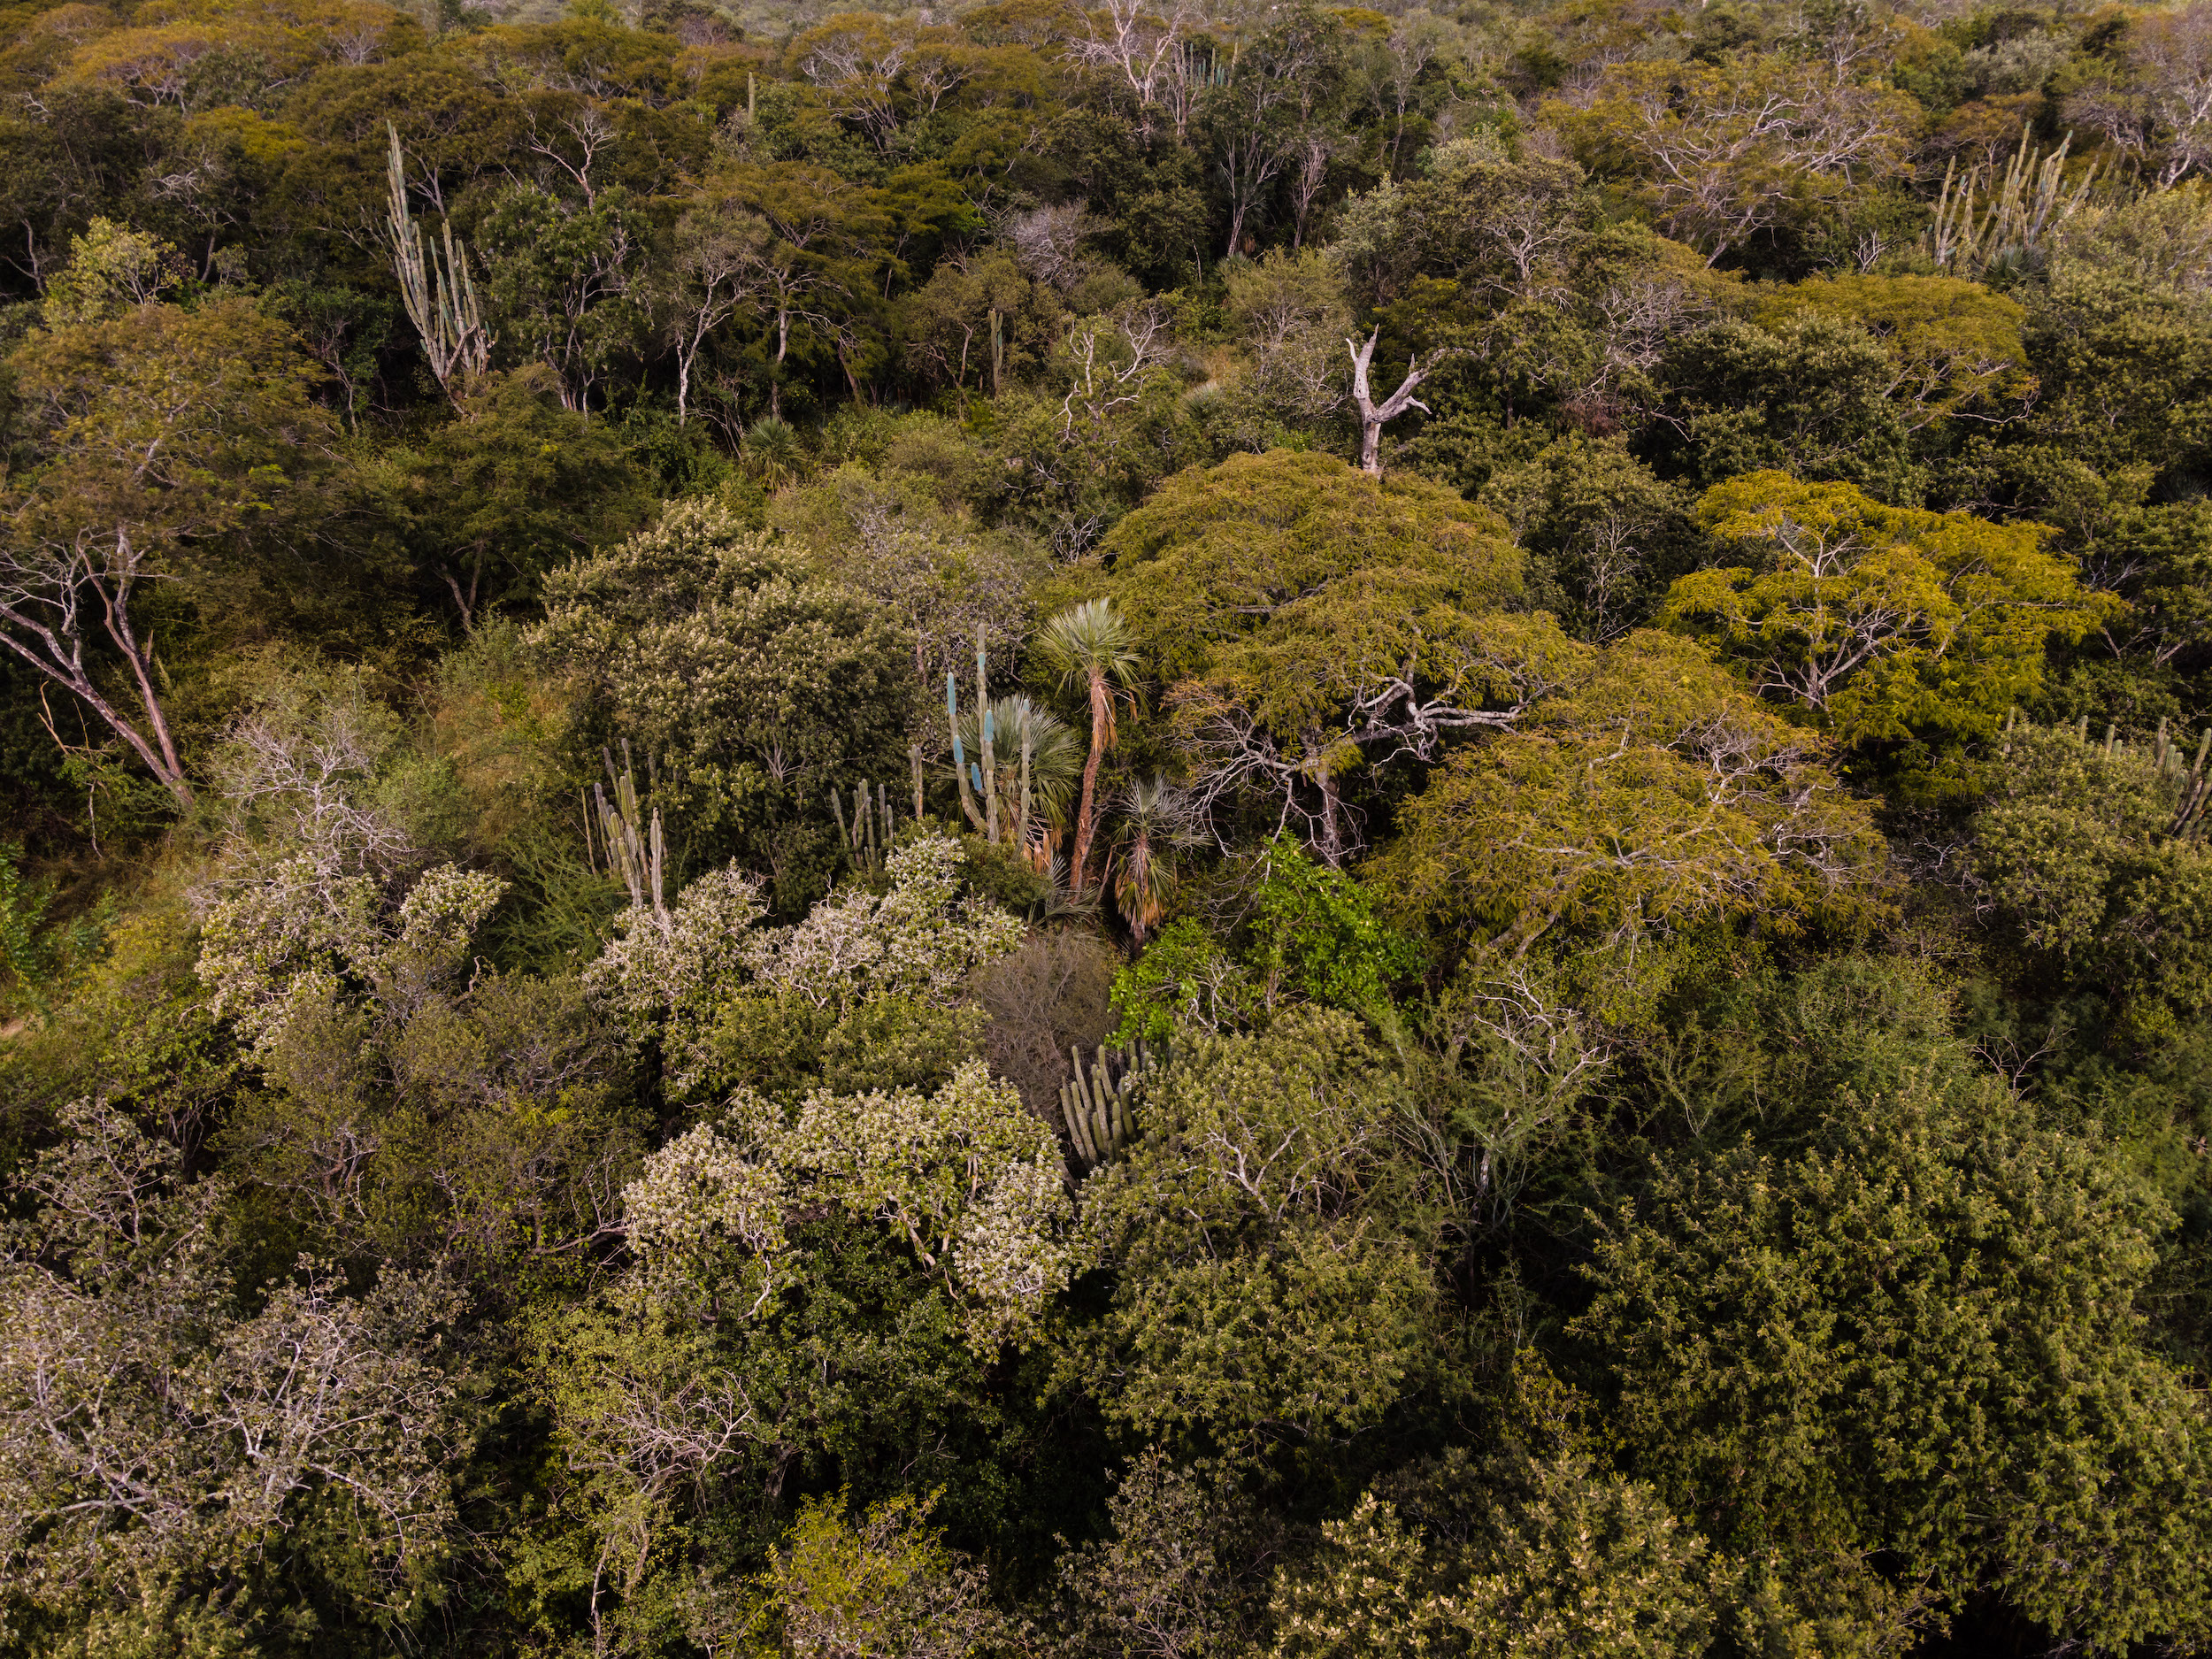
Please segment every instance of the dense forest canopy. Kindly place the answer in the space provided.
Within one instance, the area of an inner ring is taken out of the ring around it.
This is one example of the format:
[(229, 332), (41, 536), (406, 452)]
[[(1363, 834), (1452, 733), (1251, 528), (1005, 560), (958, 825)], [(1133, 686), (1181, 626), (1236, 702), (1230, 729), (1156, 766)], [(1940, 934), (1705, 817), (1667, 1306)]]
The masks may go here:
[(0, 19), (0, 1655), (1156, 1659), (2187, 1654), (2212, 1634), (2212, 7), (1920, 0), (1440, 0), (1377, 9), (1219, 0), (1012, 0), (894, 14), (749, 1), (27, 0)]

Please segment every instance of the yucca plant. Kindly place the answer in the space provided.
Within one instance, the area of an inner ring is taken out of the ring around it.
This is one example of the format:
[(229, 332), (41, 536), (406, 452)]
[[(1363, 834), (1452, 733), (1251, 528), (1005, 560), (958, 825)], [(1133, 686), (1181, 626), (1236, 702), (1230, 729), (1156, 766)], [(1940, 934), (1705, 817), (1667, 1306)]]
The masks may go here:
[(772, 416), (753, 421), (745, 433), (740, 449), (740, 469), (764, 490), (771, 493), (798, 478), (807, 468), (803, 444), (796, 430), (780, 419)]
[(1112, 610), (1110, 600), (1099, 599), (1079, 604), (1048, 620), (1037, 639), (1038, 660), (1068, 691), (1080, 687), (1087, 693), (1090, 715), (1090, 741), (1083, 772), (1071, 861), (1071, 887), (1078, 895), (1083, 891), (1096, 821), (1096, 780), (1103, 755), (1117, 741), (1116, 706), (1118, 700), (1133, 702), (1139, 668), (1133, 636), (1125, 621)]
[(1140, 945), (1167, 913), (1175, 892), (1174, 852), (1197, 843), (1187, 798), (1163, 776), (1133, 782), (1114, 801), (1114, 826), (1103, 875), (1119, 912)]

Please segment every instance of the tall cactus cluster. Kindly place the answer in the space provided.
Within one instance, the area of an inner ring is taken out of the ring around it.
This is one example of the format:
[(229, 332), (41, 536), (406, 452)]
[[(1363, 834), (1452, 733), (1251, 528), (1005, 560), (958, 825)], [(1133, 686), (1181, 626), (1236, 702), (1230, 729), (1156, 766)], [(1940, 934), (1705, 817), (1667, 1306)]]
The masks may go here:
[(619, 774), (614, 769), (611, 754), (603, 749), (603, 757), (616, 798), (610, 803), (603, 786), (595, 781), (593, 790), (607, 864), (624, 879), (634, 909), (649, 908), (664, 933), (672, 925), (665, 900), (664, 832), (658, 806), (651, 809), (649, 828), (636, 789), (634, 766), (626, 738), (622, 744), (626, 762)]
[(431, 366), (441, 385), (457, 397), (460, 384), (487, 370), (494, 338), (485, 323), (470, 273), (465, 250), (457, 242), (449, 219), (442, 227), (443, 260), (434, 245), (426, 248), (421, 228), (413, 218), (407, 198), (403, 158), (396, 127), (389, 124), (388, 231), (404, 306), (418, 332)]
[(1955, 159), (1948, 165), (1924, 246), (1939, 271), (1978, 280), (1995, 264), (2034, 257), (2047, 250), (2052, 237), (2086, 203), (2097, 169), (2088, 167), (2070, 188), (2064, 174), (2070, 134), (2047, 155), (2036, 150), (2030, 128), (2024, 127), (2018, 149), (2001, 174), (1985, 164), (1959, 173)]
[(864, 782), (854, 787), (851, 795), (849, 818), (839, 790), (833, 787), (828, 795), (842, 844), (854, 870), (872, 879), (880, 877), (895, 827), (895, 811), (885, 784), (877, 784), (872, 799), (869, 786)]
[(1129, 1047), (1099, 1047), (1087, 1069), (1080, 1048), (1071, 1048), (1072, 1075), (1059, 1090), (1062, 1112), (1075, 1154), (1073, 1161), (1078, 1175), (1091, 1173), (1126, 1150), (1136, 1135), (1136, 1109), (1141, 1102), (1146, 1087), (1167, 1064), (1170, 1053), (1165, 1045), (1149, 1046), (1141, 1038)]
[[(2193, 761), (2184, 762), (2185, 742), (2170, 742), (2166, 722), (2162, 718), (2154, 749), (2154, 760), (2162, 771), (2180, 780), (2180, 798), (2169, 832), (2174, 835), (2189, 834), (2193, 838), (2201, 834), (2208, 796), (2212, 795), (2212, 777), (2207, 774), (2208, 756), (2212, 753), (2212, 727), (2207, 727), (2200, 736)], [(2108, 732), (2108, 747), (2113, 734)]]

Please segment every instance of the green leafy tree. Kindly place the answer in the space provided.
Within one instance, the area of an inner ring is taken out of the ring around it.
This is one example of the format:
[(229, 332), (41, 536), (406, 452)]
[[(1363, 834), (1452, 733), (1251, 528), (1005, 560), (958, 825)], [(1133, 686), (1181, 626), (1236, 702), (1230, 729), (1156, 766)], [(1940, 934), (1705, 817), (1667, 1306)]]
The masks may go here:
[(1530, 557), (1531, 599), (1557, 615), (1571, 634), (1594, 643), (1606, 642), (1648, 621), (1667, 576), (1690, 563), (1692, 530), (1687, 503), (1678, 487), (1664, 483), (1632, 456), (1621, 440), (1596, 441), (1577, 434), (1557, 441), (1527, 462), (1494, 472), (1479, 499), (1500, 514)]
[(1390, 927), (1377, 916), (1371, 895), (1345, 872), (1312, 863), (1294, 844), (1279, 836), (1267, 849), (1265, 872), (1253, 898), (1254, 967), (1262, 976), (1263, 995), (1271, 1005), (1280, 996), (1298, 996), (1374, 1019), (1389, 1010), (1393, 987), (1416, 972), (1421, 959), (1417, 941)]
[(2039, 688), (2048, 641), (2077, 639), (2105, 614), (2109, 601), (2083, 589), (2064, 561), (2044, 550), (2045, 527), (1885, 506), (1848, 484), (1810, 484), (1767, 471), (1718, 485), (1700, 500), (1697, 518), (1720, 542), (1743, 549), (1754, 562), (1684, 576), (1670, 589), (1663, 617), (1672, 626), (1713, 641), (1761, 695), (1793, 705), (1845, 743), (1916, 740), (1934, 745), (1995, 731), (2008, 710)]
[(1890, 350), (1859, 323), (1816, 308), (1785, 312), (1778, 308), (1770, 326), (1727, 319), (1689, 334), (1670, 349), (1661, 368), (1668, 403), (1689, 452), (1686, 458), (1698, 480), (1715, 485), (1739, 474), (1765, 470), (1786, 471), (1807, 479), (1840, 478), (1887, 500), (1910, 500), (1917, 488), (1908, 443), (1907, 409), (1890, 399), (1901, 371)]
[(822, 167), (795, 161), (738, 165), (716, 176), (714, 199), (718, 211), (755, 215), (767, 228), (766, 240), (749, 242), (746, 257), (747, 299), (738, 313), (752, 331), (747, 355), (767, 382), (769, 415), (780, 419), (795, 368), (833, 362), (857, 398), (864, 352), (873, 348), (867, 324), (884, 284), (881, 270), (893, 227), (875, 192)]
[(1454, 299), (1489, 311), (1502, 311), (1517, 298), (1557, 295), (1593, 226), (1583, 174), (1571, 161), (1528, 153), (1493, 130), (1484, 129), (1436, 146), (1409, 177), (1394, 178), (1347, 201), (1332, 250), (1356, 300), (1378, 311), (1407, 297), (1420, 279), (1451, 284)]
[(1802, 1152), (1777, 1156), (1751, 1146), (1658, 1169), (1648, 1196), (1601, 1232), (1590, 1273), (1596, 1294), (1573, 1329), (1601, 1356), (1619, 1390), (1615, 1422), (1632, 1468), (1727, 1548), (1778, 1554), (1785, 1578), (1820, 1571), (1824, 1557), (1885, 1553), (1902, 1585), (1923, 1579), (1942, 1605), (1986, 1587), (2055, 1634), (2117, 1651), (2152, 1629), (2198, 1629), (2207, 1617), (2205, 1462), (2212, 1448), (2201, 1404), (2143, 1339), (2140, 1299), (2167, 1216), (2158, 1201), (2083, 1141), (2041, 1128), (1991, 1080), (1950, 1084), (1909, 1076), (1883, 1096), (1836, 1095), (1823, 1134)]
[(871, 599), (825, 580), (721, 509), (706, 504), (674, 504), (656, 527), (546, 578), (547, 621), (529, 637), (548, 662), (578, 677), (603, 718), (650, 757), (660, 780), (657, 800), (703, 863), (733, 856), (771, 876), (781, 903), (795, 904), (823, 881), (836, 842), (825, 797), (833, 783), (903, 776), (912, 641), (898, 620)]
[(489, 273), (485, 289), (495, 337), (515, 362), (540, 361), (554, 369), (565, 407), (588, 410), (593, 392), (642, 349), (649, 320), (640, 294), (650, 225), (620, 186), (603, 190), (579, 204), (534, 188), (519, 187), (501, 196), (483, 220), (477, 234)]
[(1316, 1009), (1284, 1015), (1256, 1037), (1187, 1037), (1141, 1105), (1143, 1139), (1085, 1181), (1083, 1225), (1114, 1276), (1113, 1300), (1101, 1324), (1082, 1333), (1072, 1354), (1111, 1418), (1148, 1437), (1176, 1435), (1228, 1448), (1347, 1432), (1373, 1423), (1426, 1371), (1434, 1291), (1427, 1253), (1434, 1224), (1412, 1171), (1388, 1134), (1393, 1080), (1346, 1015)]
[(37, 441), (37, 459), (9, 492), (10, 537), (0, 560), (0, 641), (24, 663), (71, 694), (138, 757), (182, 807), (195, 800), (184, 757), (164, 703), (163, 680), (146, 614), (164, 581), (188, 583), (208, 596), (270, 587), (278, 571), (236, 557), (242, 533), (283, 513), (326, 462), (332, 423), (309, 396), (318, 373), (286, 329), (240, 298), (218, 299), (189, 311), (151, 299), (117, 309), (104, 275), (66, 303), (92, 307), (89, 317), (32, 333), (12, 361)]
[(2168, 764), (2139, 749), (2108, 749), (2070, 733), (2023, 727), (2008, 733), (1993, 772), (1992, 795), (1973, 820), (1971, 846), (1976, 872), (1999, 925), (2055, 987), (2083, 986), (2127, 1013), (2126, 1026), (2139, 1038), (2168, 1029), (2174, 1015), (2200, 1012), (2212, 988), (2212, 864), (2189, 808), (2196, 782), (2180, 769), (2178, 749)]
[(418, 443), (386, 447), (362, 471), (371, 499), (395, 524), (419, 559), (449, 590), (465, 629), (472, 631), (486, 613), (502, 604), (534, 599), (537, 583), (555, 564), (618, 541), (645, 522), (651, 506), (643, 479), (623, 441), (608, 425), (564, 407), (552, 371), (538, 366), (482, 377), (459, 391), (459, 418), (433, 427)]
[(2173, 479), (2201, 475), (2212, 439), (2212, 326), (2199, 299), (2110, 271), (2062, 265), (2031, 311), (2023, 339), (2040, 389), (2034, 423), (2039, 436), (2103, 473), (2139, 464)]

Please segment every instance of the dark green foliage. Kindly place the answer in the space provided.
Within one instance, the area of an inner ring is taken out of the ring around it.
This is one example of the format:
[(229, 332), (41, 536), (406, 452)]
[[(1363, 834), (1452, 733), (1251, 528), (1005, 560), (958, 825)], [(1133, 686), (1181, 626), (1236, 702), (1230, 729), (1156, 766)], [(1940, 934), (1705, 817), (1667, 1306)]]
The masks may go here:
[(1650, 1195), (1601, 1233), (1592, 1275), (1598, 1296), (1576, 1326), (1620, 1390), (1617, 1423), (1635, 1466), (1719, 1540), (1779, 1559), (1785, 1578), (1865, 1550), (1877, 1537), (1944, 1606), (1991, 1582), (2045, 1627), (2108, 1647), (2200, 1616), (2209, 1513), (2203, 1498), (2212, 1431), (2181, 1374), (2143, 1348), (2132, 1309), (2170, 1216), (2148, 1191), (2104, 1162), (2095, 1143), (2039, 1130), (1993, 1086), (1908, 1077), (1884, 1094), (1838, 1094), (1813, 1147), (1779, 1158), (1748, 1147), (1656, 1171)]
[[(1383, 8), (988, 4), (895, 14), (737, 0), (394, 8), (380, 0), (18, 6), (0, 19), (0, 1659), (1861, 1659), (2191, 1654), (2212, 1645), (2212, 132), (2201, 98), (2206, 4), (1923, 15), (1834, 0)], [(394, 257), (411, 224), (484, 316), (461, 355)]]
[(779, 900), (788, 906), (822, 890), (835, 864), (836, 831), (826, 810), (826, 788), (834, 779), (895, 777), (902, 767), (908, 688), (898, 674), (912, 638), (895, 614), (849, 589), (826, 582), (722, 511), (702, 506), (672, 508), (658, 527), (560, 572), (548, 584), (548, 619), (533, 641), (546, 661), (580, 679), (604, 731), (633, 743), (649, 763), (655, 798), (698, 869), (735, 856), (771, 872)]

